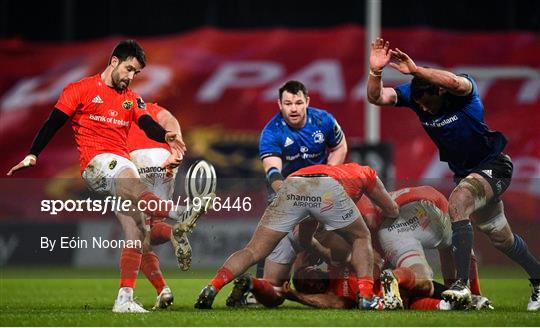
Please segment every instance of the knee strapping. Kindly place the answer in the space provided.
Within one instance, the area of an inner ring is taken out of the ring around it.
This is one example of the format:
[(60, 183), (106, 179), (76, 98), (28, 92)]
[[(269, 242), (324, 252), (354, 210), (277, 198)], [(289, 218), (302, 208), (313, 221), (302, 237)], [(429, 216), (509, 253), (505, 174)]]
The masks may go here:
[(486, 195), (483, 184), (477, 179), (473, 177), (466, 177), (460, 181), (457, 187), (463, 188), (469, 191), (473, 196), (475, 210), (483, 206), (487, 203)]

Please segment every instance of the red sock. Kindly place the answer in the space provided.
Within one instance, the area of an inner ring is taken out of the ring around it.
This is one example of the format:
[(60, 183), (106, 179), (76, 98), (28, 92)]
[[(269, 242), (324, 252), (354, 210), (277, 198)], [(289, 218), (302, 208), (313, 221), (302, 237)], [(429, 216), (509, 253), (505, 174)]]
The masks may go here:
[(141, 270), (154, 287), (156, 290), (158, 295), (163, 289), (166, 285), (164, 278), (160, 269), (159, 259), (154, 252), (150, 252), (142, 254)]
[(441, 301), (442, 300), (430, 298), (416, 298), (411, 301), (411, 302), (409, 306), (410, 309), (415, 310), (437, 310), (438, 306)]
[(163, 244), (169, 241), (171, 236), (172, 229), (171, 225), (168, 224), (164, 222), (158, 222), (154, 223), (151, 229), (150, 235), (150, 239), (151, 245), (158, 245)]
[(218, 292), (219, 291), (220, 291), (223, 286), (224, 286), (234, 279), (235, 277), (232, 272), (228, 269), (224, 267), (221, 267), (217, 272), (214, 278), (211, 280), (210, 285), (214, 286)]
[(373, 295), (373, 288), (374, 282), (372, 277), (363, 277), (357, 279), (359, 294), (363, 297), (367, 299), (371, 298)]
[[(172, 208), (172, 204), (161, 199), (156, 195), (149, 191), (145, 191), (138, 197), (137, 201), (140, 205), (141, 209), (144, 209), (144, 213), (145, 213), (151, 216), (162, 217), (168, 217), (169, 213)], [(151, 211), (148, 207), (155, 210)]]
[(415, 276), (414, 272), (410, 269), (405, 267), (401, 267), (393, 270), (394, 275), (395, 275), (398, 280), (399, 286), (407, 290), (412, 290), (415, 286), (416, 285)]
[(283, 297), (279, 296), (276, 292), (273, 285), (266, 280), (265, 279), (251, 278), (252, 283), (253, 287), (251, 291), (259, 303), (263, 304), (264, 306), (271, 307), (275, 307), (279, 305), (284, 301)]
[(471, 257), (471, 262), (469, 275), (470, 279), (470, 289), (472, 294), (477, 295), (481, 295), (480, 284), (477, 265), (477, 260), (476, 258), (473, 254)]
[(142, 253), (140, 249), (130, 248), (124, 248), (121, 253), (120, 262), (120, 288), (127, 287), (134, 288), (137, 277), (141, 263)]

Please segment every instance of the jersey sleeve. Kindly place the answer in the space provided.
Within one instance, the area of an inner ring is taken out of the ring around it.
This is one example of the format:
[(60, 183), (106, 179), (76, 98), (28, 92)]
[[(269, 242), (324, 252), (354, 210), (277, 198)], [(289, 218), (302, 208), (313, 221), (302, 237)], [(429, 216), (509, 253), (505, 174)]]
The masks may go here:
[(145, 102), (144, 101), (139, 95), (135, 94), (134, 94), (136, 101), (136, 105), (134, 106), (133, 117), (135, 122), (138, 122), (139, 118), (144, 115), (150, 115), (150, 112), (149, 112)]
[(377, 180), (377, 176), (378, 178), (376, 171), (372, 168), (368, 166), (364, 166), (363, 169), (364, 169), (365, 185), (365, 190), (371, 190), (376, 186)]
[(70, 117), (74, 114), (77, 109), (82, 102), (81, 90), (80, 86), (76, 83), (71, 83), (64, 88), (56, 104), (55, 103), (55, 108), (60, 110)]
[(325, 112), (325, 115), (323, 123), (324, 124), (327, 143), (329, 148), (333, 148), (340, 144), (344, 137), (342, 129), (332, 114)]
[(146, 106), (147, 106), (148, 114), (157, 121), (157, 116), (160, 112), (165, 110), (164, 108), (160, 106), (156, 103), (147, 103)]
[(274, 156), (281, 157), (283, 150), (281, 146), (280, 139), (280, 135), (278, 130), (269, 123), (263, 130), (260, 137), (259, 144), (259, 156), (261, 160), (267, 157)]
[(408, 107), (412, 108), (411, 88), (411, 84), (410, 82), (408, 83), (402, 84), (394, 88), (396, 92), (397, 96), (397, 100), (395, 106), (400, 107)]

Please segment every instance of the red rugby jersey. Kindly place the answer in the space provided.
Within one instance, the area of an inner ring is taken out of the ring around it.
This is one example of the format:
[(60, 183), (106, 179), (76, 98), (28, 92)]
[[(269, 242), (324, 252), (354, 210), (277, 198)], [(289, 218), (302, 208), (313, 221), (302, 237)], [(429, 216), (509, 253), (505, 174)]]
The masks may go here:
[(127, 137), (130, 126), (133, 121), (137, 121), (142, 115), (148, 114), (145, 103), (140, 96), (128, 88), (122, 91), (118, 91), (106, 85), (102, 80), (100, 74), (66, 85), (55, 106), (72, 118), (72, 126), (76, 143), (80, 154), (80, 171), (84, 170), (92, 158), (101, 153), (112, 153), (129, 159), (127, 144)]
[(339, 182), (344, 188), (347, 193), (355, 203), (359, 200), (366, 190), (370, 190), (376, 185), (377, 173), (370, 166), (362, 166), (354, 162), (351, 163), (341, 164), (333, 166), (321, 164), (322, 165), (315, 165), (302, 168), (290, 175), (291, 176), (297, 176), (315, 174), (324, 174), (333, 178)]

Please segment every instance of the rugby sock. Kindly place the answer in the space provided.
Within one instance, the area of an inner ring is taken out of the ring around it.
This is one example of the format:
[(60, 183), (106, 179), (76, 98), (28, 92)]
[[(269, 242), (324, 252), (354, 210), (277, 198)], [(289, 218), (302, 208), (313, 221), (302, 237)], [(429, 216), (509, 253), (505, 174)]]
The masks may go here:
[(461, 221), (452, 222), (452, 244), (454, 251), (454, 256), (457, 272), (457, 276), (464, 284), (468, 284), (472, 244), (473, 246), (473, 232), (470, 220), (459, 220)]
[(151, 245), (158, 245), (163, 244), (169, 241), (170, 241), (172, 230), (172, 226), (164, 222), (156, 222), (158, 223), (154, 223), (151, 229), (150, 236), (150, 241)]
[[(144, 192), (138, 197), (137, 202), (142, 205), (145, 213), (151, 216), (162, 217), (168, 217), (169, 213), (172, 209), (172, 204), (161, 199), (156, 195), (149, 191)], [(148, 207), (152, 208), (156, 207), (156, 210), (150, 210)]]
[(228, 269), (224, 267), (221, 267), (217, 272), (214, 278), (210, 281), (210, 285), (211, 285), (215, 287), (217, 291), (220, 291), (222, 287), (229, 283), (229, 282), (235, 278), (232, 272)]
[(441, 301), (440, 299), (428, 298), (416, 298), (411, 301), (411, 302), (409, 306), (410, 309), (415, 310), (437, 310), (438, 306)]
[(265, 259), (263, 259), (257, 263), (256, 270), (256, 277), (258, 278), (262, 278), (264, 275)]
[[(434, 291), (432, 297), (432, 298), (441, 299), (442, 299), (442, 294), (445, 290), (449, 289), (444, 285), (435, 281), (432, 281), (434, 287)], [(455, 281), (448, 281), (448, 283), (445, 279), (445, 283), (448, 285), (450, 285)]]
[(267, 307), (275, 307), (283, 303), (284, 299), (277, 294), (275, 290), (273, 285), (266, 280), (262, 279), (255, 278), (251, 278), (252, 286), (251, 291), (259, 303), (260, 303)]
[(411, 290), (415, 287), (416, 283), (415, 275), (413, 271), (411, 269), (403, 267), (399, 267), (401, 268), (394, 269), (393, 272), (396, 277), (398, 281), (399, 286), (407, 290)]
[(132, 248), (124, 248), (121, 253), (120, 262), (120, 288), (127, 287), (134, 288), (137, 277), (141, 263), (142, 253), (140, 249)]
[(160, 269), (159, 259), (157, 255), (153, 252), (150, 252), (142, 254), (141, 270), (154, 287), (158, 295), (163, 289), (166, 285), (163, 275)]
[(512, 246), (508, 249), (503, 251), (507, 256), (515, 262), (519, 264), (529, 275), (532, 280), (536, 280), (540, 279), (540, 264), (536, 258), (532, 255), (527, 246), (524, 240), (518, 235), (514, 233), (514, 242)]
[(362, 277), (357, 279), (359, 293), (362, 298), (366, 299), (371, 299), (373, 295), (373, 290), (374, 282), (372, 277), (366, 276), (368, 277)]
[(478, 272), (477, 261), (476, 257), (473, 253), (471, 259), (470, 272), (469, 270), (470, 280), (470, 289), (472, 294), (477, 295), (481, 295), (480, 282)]

